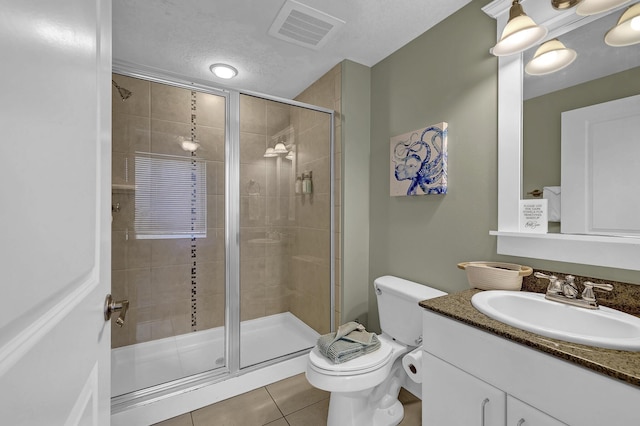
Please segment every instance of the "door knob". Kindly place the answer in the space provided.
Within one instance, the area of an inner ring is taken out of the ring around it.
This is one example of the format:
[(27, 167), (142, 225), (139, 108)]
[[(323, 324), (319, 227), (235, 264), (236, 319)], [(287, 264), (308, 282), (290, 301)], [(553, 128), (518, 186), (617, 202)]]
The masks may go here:
[(129, 300), (114, 301), (111, 294), (107, 294), (105, 301), (104, 310), (104, 315), (105, 321), (110, 320), (112, 313), (120, 311), (120, 316), (116, 319), (116, 324), (121, 328), (124, 324), (126, 315), (129, 305)]

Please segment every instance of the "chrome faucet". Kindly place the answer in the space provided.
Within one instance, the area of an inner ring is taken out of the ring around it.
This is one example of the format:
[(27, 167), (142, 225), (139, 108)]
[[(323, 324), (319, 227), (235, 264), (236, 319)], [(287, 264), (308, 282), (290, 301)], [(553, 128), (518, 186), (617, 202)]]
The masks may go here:
[(579, 291), (575, 283), (575, 277), (571, 275), (565, 276), (564, 281), (553, 275), (548, 275), (538, 272), (534, 272), (535, 277), (549, 280), (549, 284), (545, 296), (546, 299), (579, 307), (590, 309), (598, 309), (599, 307), (593, 289), (596, 288), (607, 291), (612, 291), (614, 287), (610, 284), (602, 283), (594, 283), (587, 281), (583, 283), (585, 288), (579, 298), (578, 295)]

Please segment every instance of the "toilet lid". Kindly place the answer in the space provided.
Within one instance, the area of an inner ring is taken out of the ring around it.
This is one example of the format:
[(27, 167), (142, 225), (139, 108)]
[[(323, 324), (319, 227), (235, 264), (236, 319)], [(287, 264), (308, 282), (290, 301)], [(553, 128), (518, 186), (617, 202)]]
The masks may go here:
[(321, 354), (317, 346), (310, 352), (309, 359), (312, 364), (319, 369), (326, 370), (330, 373), (344, 373), (348, 372), (357, 373), (362, 373), (375, 368), (387, 362), (392, 357), (392, 346), (381, 340), (381, 347), (373, 352), (356, 358), (346, 362), (337, 364), (333, 362)]

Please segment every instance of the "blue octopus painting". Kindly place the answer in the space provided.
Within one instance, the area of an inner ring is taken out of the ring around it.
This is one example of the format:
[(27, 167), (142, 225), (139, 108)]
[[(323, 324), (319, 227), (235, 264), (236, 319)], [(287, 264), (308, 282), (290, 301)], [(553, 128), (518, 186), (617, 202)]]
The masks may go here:
[(390, 191), (391, 195), (447, 194), (447, 123), (443, 123), (437, 125), (429, 126), (423, 129), (401, 135), (391, 139), (391, 180)]

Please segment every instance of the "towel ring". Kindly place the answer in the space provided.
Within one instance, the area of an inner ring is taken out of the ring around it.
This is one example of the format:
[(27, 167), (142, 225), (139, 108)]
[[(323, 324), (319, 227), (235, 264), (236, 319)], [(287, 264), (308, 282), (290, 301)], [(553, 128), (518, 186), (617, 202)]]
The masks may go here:
[[(247, 192), (251, 195), (260, 195), (261, 191), (261, 189), (260, 184), (256, 181), (252, 179), (250, 179), (247, 185)], [(254, 188), (257, 187), (257, 192), (252, 192), (253, 187)]]

